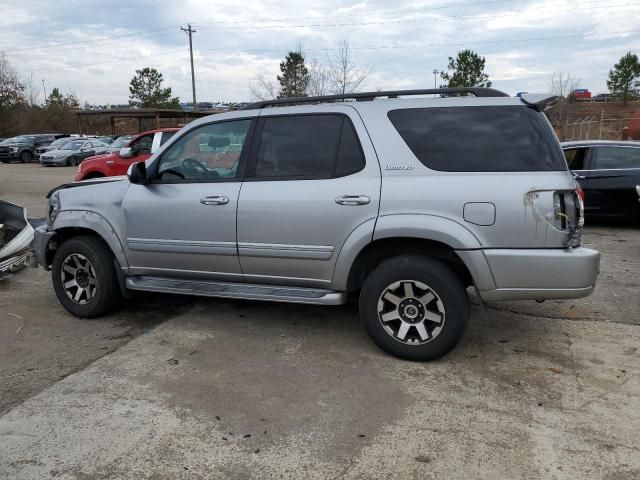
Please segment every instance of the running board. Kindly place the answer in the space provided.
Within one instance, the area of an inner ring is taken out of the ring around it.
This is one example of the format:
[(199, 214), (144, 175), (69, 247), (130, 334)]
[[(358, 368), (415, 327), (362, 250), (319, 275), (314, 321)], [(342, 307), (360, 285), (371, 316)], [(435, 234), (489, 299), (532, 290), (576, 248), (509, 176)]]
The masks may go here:
[(270, 285), (208, 281), (198, 281), (148, 276), (133, 276), (126, 278), (126, 288), (133, 290), (170, 293), (201, 296), (268, 301), (311, 304), (334, 305), (344, 304), (347, 300), (346, 292), (339, 292), (331, 290), (296, 287), (286, 287)]

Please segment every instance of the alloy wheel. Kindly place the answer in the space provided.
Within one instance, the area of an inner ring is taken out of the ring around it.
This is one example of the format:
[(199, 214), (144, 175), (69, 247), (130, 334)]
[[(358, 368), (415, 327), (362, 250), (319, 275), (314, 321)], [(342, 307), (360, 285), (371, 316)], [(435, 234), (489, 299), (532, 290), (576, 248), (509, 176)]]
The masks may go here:
[(62, 263), (61, 274), (62, 286), (67, 296), (74, 302), (78, 304), (85, 304), (91, 301), (95, 296), (97, 285), (96, 273), (92, 264), (84, 255), (74, 253), (67, 256)]
[(393, 283), (383, 290), (379, 298), (377, 308), (379, 321), (386, 333), (397, 341), (409, 345), (420, 345), (430, 342), (440, 334), (445, 322), (445, 309), (442, 301), (436, 292), (427, 285), (421, 282), (413, 280), (402, 280)]

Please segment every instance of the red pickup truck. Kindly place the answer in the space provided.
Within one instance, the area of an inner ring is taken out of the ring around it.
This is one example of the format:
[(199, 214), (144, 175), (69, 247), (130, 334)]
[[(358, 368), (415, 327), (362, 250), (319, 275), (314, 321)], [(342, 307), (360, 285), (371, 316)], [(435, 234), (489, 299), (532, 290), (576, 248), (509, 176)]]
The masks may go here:
[(90, 157), (84, 160), (80, 165), (75, 177), (76, 181), (108, 176), (125, 175), (130, 165), (137, 162), (144, 161), (157, 151), (170, 138), (180, 129), (177, 128), (164, 128), (147, 131), (142, 133), (133, 138), (126, 146), (119, 151), (109, 154)]

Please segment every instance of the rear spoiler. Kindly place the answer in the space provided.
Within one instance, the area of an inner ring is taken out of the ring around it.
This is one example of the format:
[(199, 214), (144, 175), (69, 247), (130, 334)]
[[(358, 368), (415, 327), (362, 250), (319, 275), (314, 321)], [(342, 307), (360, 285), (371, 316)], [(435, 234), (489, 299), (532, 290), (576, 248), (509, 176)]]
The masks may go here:
[(561, 96), (549, 94), (524, 94), (520, 96), (521, 101), (526, 105), (540, 112), (544, 111), (549, 108), (553, 106), (560, 97)]

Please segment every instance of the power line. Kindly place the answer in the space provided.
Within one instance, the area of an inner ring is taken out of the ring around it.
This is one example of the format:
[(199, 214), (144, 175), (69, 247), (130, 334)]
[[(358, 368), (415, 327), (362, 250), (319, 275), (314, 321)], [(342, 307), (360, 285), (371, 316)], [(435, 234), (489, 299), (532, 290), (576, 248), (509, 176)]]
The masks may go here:
[(72, 42), (68, 42), (62, 43), (41, 45), (28, 47), (24, 47), (16, 49), (0, 49), (0, 51), (7, 53), (12, 53), (24, 51), (40, 50), (59, 47), (72, 46), (77, 49), (80, 46), (96, 44), (105, 44), (101, 42), (113, 43), (111, 40), (141, 36), (148, 36), (152, 33), (162, 31), (166, 31), (170, 29), (174, 29), (178, 26), (173, 26), (171, 27), (167, 27), (154, 29), (144, 32), (139, 31), (125, 34), (107, 37), (100, 39), (87, 41), (83, 40), (81, 45), (78, 44), (79, 40)]
[(345, 18), (363, 16), (421, 12), (422, 11), (434, 11), (452, 8), (480, 6), (512, 2), (514, 0), (493, 0), (489, 1), (458, 3), (425, 7), (416, 7), (394, 10), (382, 10), (349, 14), (303, 17), (273, 18), (234, 21), (226, 21), (214, 22), (206, 24), (195, 24), (198, 26), (236, 24), (257, 23), (281, 21), (316, 20), (331, 18)]
[[(268, 30), (279, 29), (302, 28), (320, 28), (325, 27), (329, 28), (355, 26), (371, 26), (376, 25), (399, 24), (422, 23), (435, 21), (439, 22), (446, 21), (453, 21), (463, 19), (501, 18), (519, 15), (527, 12), (521, 11), (512, 11), (498, 14), (494, 13), (470, 15), (461, 15), (429, 17), (406, 19), (394, 19), (366, 22), (332, 23), (307, 24), (287, 25), (271, 25), (260, 27), (252, 27), (252, 30)], [(573, 12), (575, 7), (562, 10), (559, 9), (547, 10), (550, 15), (554, 15), (565, 12)], [(631, 6), (637, 6), (637, 2), (608, 5), (607, 8)], [(601, 5), (597, 5), (590, 7), (584, 7), (581, 3), (580, 11), (601, 9)], [(246, 27), (222, 27), (228, 30), (244, 30)], [(200, 30), (209, 30), (220, 27), (208, 27), (199, 25)], [(541, 9), (532, 9), (528, 11), (540, 11)]]
[[(482, 45), (498, 45), (514, 43), (523, 43), (578, 38), (587, 38), (611, 35), (616, 35), (639, 34), (640, 30), (630, 30), (628, 31), (583, 33), (579, 33), (541, 37), (533, 37), (522, 39), (515, 39), (488, 41), (474, 41), (419, 44), (389, 45), (377, 45), (356, 47), (349, 47), (353, 50), (373, 50), (396, 49), (426, 48), (455, 46)], [(74, 69), (111, 64), (126, 63), (138, 61), (139, 59), (160, 56), (165, 56), (169, 53), (184, 52), (185, 48), (179, 48), (122, 60), (104, 61), (78, 65), (62, 65), (58, 64), (53, 68), (58, 69)], [(214, 51), (232, 53), (277, 53), (288, 52), (291, 48), (271, 49), (244, 49), (231, 51), (227, 48), (207, 48), (203, 49), (198, 49), (199, 52)], [(305, 48), (305, 51), (331, 51), (336, 50), (333, 48)], [(50, 71), (49, 67), (40, 69), (28, 70), (34, 72)]]
[(75, 65), (66, 65), (56, 64), (55, 67), (49, 68), (44, 68), (28, 70), (30, 72), (38, 72), (49, 71), (53, 69), (74, 69), (97, 66), (112, 64), (135, 62), (141, 59), (162, 56), (166, 56), (167, 53), (172, 53), (180, 51), (184, 52), (185, 51), (184, 47), (176, 49), (168, 50), (147, 55), (142, 55), (126, 59), (115, 59), (112, 61), (103, 61), (91, 63)]
[[(368, 50), (391, 49), (438, 47), (476, 45), (506, 44), (513, 43), (522, 43), (540, 41), (557, 40), (561, 39), (593, 37), (609, 35), (619, 35), (640, 33), (640, 30), (628, 30), (630, 31), (607, 32), (581, 33), (520, 39), (514, 39), (490, 41), (471, 41), (456, 43), (449, 42), (443, 43), (417, 44), (393, 45), (385, 45), (354, 47), (348, 47), (353, 50)], [(273, 52), (277, 53), (282, 52), (288, 52), (292, 48), (283, 48), (281, 49), (244, 49), (232, 53), (247, 52)], [(336, 48), (305, 48), (304, 51), (334, 51)], [(220, 48), (199, 49), (199, 51), (223, 51), (228, 52), (228, 49)]]

